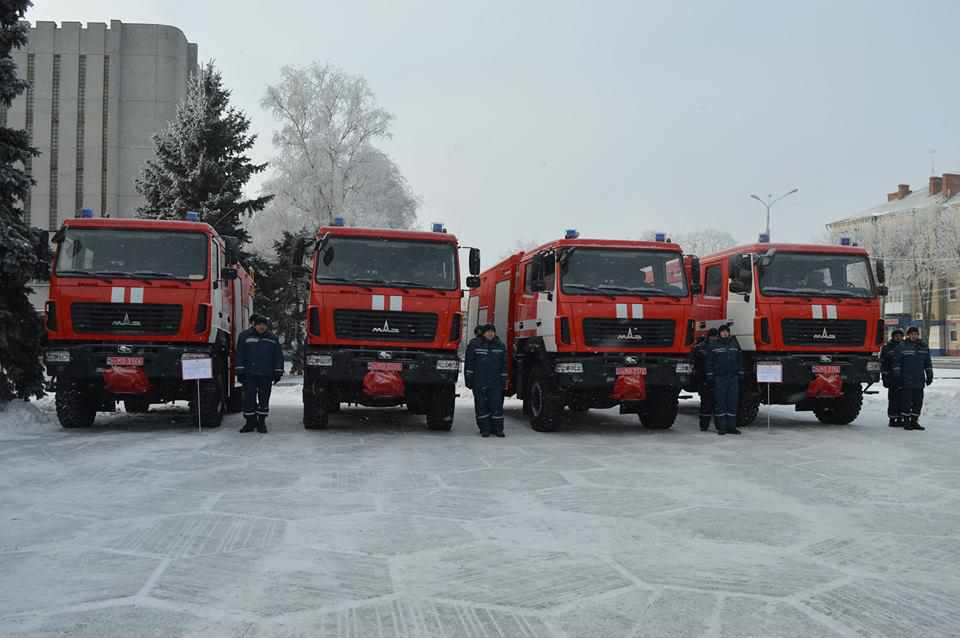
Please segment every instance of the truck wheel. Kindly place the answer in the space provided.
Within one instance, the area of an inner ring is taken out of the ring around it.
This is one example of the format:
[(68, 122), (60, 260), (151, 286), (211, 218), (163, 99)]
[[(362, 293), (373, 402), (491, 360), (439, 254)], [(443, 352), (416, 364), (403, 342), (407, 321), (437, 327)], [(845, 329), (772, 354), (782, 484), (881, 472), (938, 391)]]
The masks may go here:
[(564, 405), (562, 398), (554, 388), (553, 383), (541, 372), (537, 371), (532, 374), (527, 394), (530, 405), (530, 422), (532, 429), (538, 432), (549, 432), (556, 430)]
[(679, 403), (678, 399), (679, 393), (676, 389), (667, 389), (665, 390), (653, 390), (648, 393), (645, 410), (639, 414), (639, 420), (645, 429), (668, 429), (672, 427), (678, 414)]
[(136, 414), (148, 413), (150, 404), (146, 399), (140, 398), (128, 399), (124, 400), (124, 408), (127, 413)]
[(834, 425), (847, 425), (856, 420), (862, 408), (863, 400), (862, 388), (856, 386), (845, 386), (844, 395), (837, 399), (824, 400), (818, 401), (813, 412), (821, 423)]
[(305, 380), (303, 387), (303, 424), (306, 429), (310, 430), (327, 429), (329, 412), (328, 408), (329, 398), (327, 389), (318, 383)]
[(86, 387), (73, 381), (62, 381), (58, 384), (55, 399), (57, 417), (62, 427), (70, 429), (77, 428), (88, 428), (93, 424), (96, 414), (94, 398)]
[[(220, 427), (223, 418), (224, 408), (221, 388), (219, 383), (215, 381), (202, 381), (200, 387), (199, 413), (200, 417), (200, 422), (203, 427), (212, 428)], [(195, 410), (197, 409), (196, 400), (192, 404)]]
[(758, 417), (761, 398), (754, 387), (746, 386), (741, 390), (737, 414), (737, 423), (738, 427), (744, 427), (752, 425)]
[(448, 431), (452, 430), (455, 407), (455, 386), (451, 385), (443, 385), (433, 393), (432, 400), (428, 407), (427, 418), (427, 423), (428, 429), (435, 431)]

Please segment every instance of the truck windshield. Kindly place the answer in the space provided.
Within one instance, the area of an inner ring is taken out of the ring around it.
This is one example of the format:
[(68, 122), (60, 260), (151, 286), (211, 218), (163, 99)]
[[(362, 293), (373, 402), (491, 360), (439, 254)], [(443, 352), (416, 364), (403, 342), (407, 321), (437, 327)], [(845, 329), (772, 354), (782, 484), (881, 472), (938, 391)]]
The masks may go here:
[(822, 296), (868, 298), (875, 296), (871, 271), (867, 258), (863, 256), (839, 254), (801, 253), (776, 253), (769, 265), (759, 268), (759, 280), (761, 291), (766, 296), (790, 295), (797, 296)]
[(202, 233), (105, 228), (101, 229), (67, 229), (60, 245), (56, 265), (57, 276), (116, 277), (137, 277), (204, 280), (207, 274), (208, 246), (208, 237)]
[(316, 282), (321, 283), (338, 283), (363, 286), (386, 286), (404, 288), (424, 288), (444, 290), (458, 290), (456, 248), (452, 243), (441, 242), (346, 237), (332, 237), (321, 246), (316, 268)]
[(687, 284), (681, 255), (672, 251), (578, 248), (560, 254), (561, 287), (564, 293), (574, 295), (619, 294), (652, 295), (682, 297), (687, 295)]

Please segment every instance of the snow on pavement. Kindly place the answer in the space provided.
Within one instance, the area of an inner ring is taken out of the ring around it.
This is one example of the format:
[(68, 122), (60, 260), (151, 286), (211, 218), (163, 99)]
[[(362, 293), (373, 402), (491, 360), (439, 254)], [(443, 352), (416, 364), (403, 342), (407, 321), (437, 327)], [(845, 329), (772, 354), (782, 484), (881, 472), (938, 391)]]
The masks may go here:
[(929, 393), (925, 433), (886, 428), (884, 395), (869, 396), (862, 417), (852, 426), (824, 426), (788, 407), (774, 407), (768, 434), (764, 414), (741, 438), (698, 432), (696, 399), (684, 401), (674, 429), (648, 432), (613, 409), (574, 417), (553, 434), (531, 432), (516, 401), (507, 402), (507, 440), (477, 437), (469, 397), (460, 398), (453, 433), (434, 433), (405, 411), (345, 408), (326, 431), (306, 432), (300, 424), (300, 387), (292, 380), (276, 387), (270, 435), (239, 434), (240, 417), (230, 415), (221, 429), (199, 433), (184, 407), (159, 407), (145, 415), (101, 414), (91, 431), (61, 431), (48, 398), (33, 406), (14, 401), (0, 416), (0, 636), (119, 636), (544, 637), (937, 637), (956, 636), (960, 621), (960, 430), (956, 417), (960, 371), (943, 370)]

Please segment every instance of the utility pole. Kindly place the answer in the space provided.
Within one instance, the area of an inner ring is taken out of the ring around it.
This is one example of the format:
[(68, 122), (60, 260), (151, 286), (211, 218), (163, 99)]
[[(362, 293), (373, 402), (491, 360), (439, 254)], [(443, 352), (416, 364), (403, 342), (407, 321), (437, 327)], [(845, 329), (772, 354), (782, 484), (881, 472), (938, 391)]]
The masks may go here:
[(799, 188), (795, 188), (775, 198), (772, 194), (768, 194), (766, 201), (755, 194), (751, 194), (750, 197), (761, 203), (766, 208), (766, 235), (769, 242), (770, 238), (770, 210), (774, 204), (787, 197), (798, 192)]

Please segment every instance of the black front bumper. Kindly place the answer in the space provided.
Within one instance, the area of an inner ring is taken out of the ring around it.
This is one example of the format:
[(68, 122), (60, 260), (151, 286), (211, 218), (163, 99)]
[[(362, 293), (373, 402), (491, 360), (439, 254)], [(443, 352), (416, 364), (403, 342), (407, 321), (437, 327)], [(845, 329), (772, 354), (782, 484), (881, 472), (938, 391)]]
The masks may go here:
[[(405, 384), (413, 386), (430, 385), (456, 384), (460, 372), (457, 351), (426, 351), (371, 349), (352, 348), (346, 349), (334, 349), (308, 345), (305, 356), (306, 369), (312, 380), (334, 384), (341, 384), (354, 386), (360, 384), (371, 369), (371, 365), (384, 364), (388, 366), (400, 366), (399, 373)], [(457, 367), (453, 369), (437, 369), (438, 361), (457, 361)], [(327, 357), (331, 365), (318, 365), (317, 363)]]
[[(646, 386), (682, 388), (690, 383), (693, 370), (692, 359), (684, 356), (667, 356), (643, 354), (630, 355), (616, 354), (566, 354), (551, 356), (550, 361), (554, 377), (559, 387), (565, 390), (612, 391), (617, 375), (617, 370), (623, 368), (641, 368), (645, 370)], [(582, 364), (583, 372), (558, 372), (557, 367), (563, 364), (578, 364)], [(682, 369), (678, 373), (678, 365)]]
[[(879, 359), (874, 356), (858, 354), (833, 354), (829, 355), (809, 354), (777, 354), (755, 353), (752, 362), (747, 371), (749, 381), (756, 382), (756, 364), (766, 362), (782, 364), (783, 374), (783, 386), (806, 388), (816, 377), (815, 368), (819, 366), (839, 367), (843, 385), (868, 384), (880, 382)], [(873, 361), (872, 369), (867, 367)]]
[[(115, 343), (64, 343), (50, 342), (46, 348), (44, 359), (49, 376), (82, 380), (99, 380), (108, 368), (107, 357), (144, 357), (144, 372), (149, 379), (160, 381), (181, 381), (182, 373), (180, 364), (182, 355), (189, 352), (212, 356), (212, 346), (208, 344), (164, 344), (142, 343), (121, 344)], [(70, 362), (52, 362), (46, 359), (49, 352), (69, 352)]]

